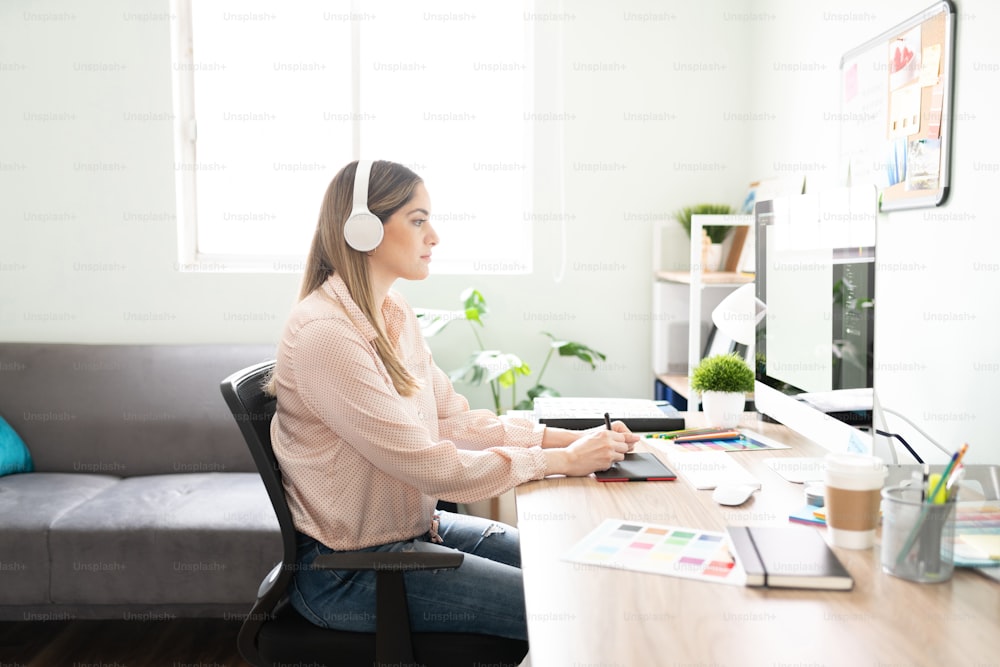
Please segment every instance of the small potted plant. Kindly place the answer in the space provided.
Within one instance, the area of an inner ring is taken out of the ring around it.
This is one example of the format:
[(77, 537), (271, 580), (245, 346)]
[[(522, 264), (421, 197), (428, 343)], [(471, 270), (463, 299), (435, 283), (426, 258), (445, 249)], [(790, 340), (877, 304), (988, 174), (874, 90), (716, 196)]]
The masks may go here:
[[(702, 228), (702, 265), (705, 270), (718, 270), (722, 257), (722, 244), (731, 230), (732, 226), (720, 225), (707, 225)], [(707, 215), (729, 215), (732, 211), (731, 206), (724, 204), (700, 204), (693, 206), (685, 207), (675, 212), (675, 217), (684, 229), (688, 237), (691, 237), (692, 216), (696, 214)]]
[(744, 410), (746, 394), (753, 391), (755, 375), (745, 360), (736, 354), (721, 354), (703, 359), (692, 371), (690, 385), (692, 390), (700, 394), (707, 421), (710, 426), (724, 428), (733, 428), (737, 426)]

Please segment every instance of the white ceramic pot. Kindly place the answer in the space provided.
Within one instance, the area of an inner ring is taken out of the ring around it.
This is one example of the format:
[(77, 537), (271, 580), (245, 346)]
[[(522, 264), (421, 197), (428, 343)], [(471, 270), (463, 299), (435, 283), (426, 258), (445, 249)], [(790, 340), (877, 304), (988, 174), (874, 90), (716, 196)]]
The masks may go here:
[(722, 264), (722, 244), (713, 243), (706, 245), (703, 249), (703, 255), (702, 259), (703, 263), (702, 269), (707, 272), (716, 271), (720, 271)]
[(745, 407), (745, 394), (741, 392), (706, 391), (702, 395), (702, 404), (708, 426), (728, 429), (734, 428), (738, 425)]

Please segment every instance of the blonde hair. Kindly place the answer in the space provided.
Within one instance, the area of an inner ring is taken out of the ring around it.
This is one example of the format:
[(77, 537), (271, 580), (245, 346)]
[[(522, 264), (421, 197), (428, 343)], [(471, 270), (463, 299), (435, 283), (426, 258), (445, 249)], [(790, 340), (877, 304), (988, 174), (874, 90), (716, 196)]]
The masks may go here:
[[(351, 296), (377, 333), (374, 343), (376, 350), (383, 361), (395, 388), (402, 396), (411, 396), (420, 389), (421, 383), (406, 369), (385, 332), (377, 313), (381, 304), (376, 303), (366, 254), (348, 247), (344, 237), (344, 225), (352, 210), (354, 181), (357, 161), (345, 165), (333, 178), (325, 193), (315, 233), (312, 240), (299, 295), (301, 301), (325, 282), (331, 273), (337, 272), (343, 280)], [(368, 209), (384, 223), (413, 197), (415, 189), (423, 180), (406, 166), (387, 161), (376, 161), (372, 164), (368, 195)]]

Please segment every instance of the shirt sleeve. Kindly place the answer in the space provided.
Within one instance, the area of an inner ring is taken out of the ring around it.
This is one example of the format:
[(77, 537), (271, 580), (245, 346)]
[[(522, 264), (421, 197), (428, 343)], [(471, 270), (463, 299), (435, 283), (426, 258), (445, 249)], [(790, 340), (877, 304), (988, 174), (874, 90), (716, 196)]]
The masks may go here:
[(429, 362), (433, 383), (433, 388), (438, 411), (439, 432), (442, 437), (455, 441), (458, 446), (469, 449), (483, 449), (500, 446), (530, 447), (541, 446), (545, 426), (523, 418), (499, 417), (489, 410), (482, 409), (470, 410), (467, 399), (456, 391), (449, 377), (430, 358)]
[[(291, 365), (295, 383), (302, 400), (321, 422), (379, 470), (433, 497), (445, 497), (458, 502), (471, 502), (498, 495), (523, 482), (544, 477), (546, 469), (544, 454), (540, 447), (508, 447), (487, 445), (481, 450), (460, 449), (444, 433), (436, 442), (426, 427), (411, 414), (385, 374), (373, 346), (349, 323), (333, 318), (309, 322), (298, 331)], [(452, 396), (448, 404), (454, 412), (461, 405)], [(498, 444), (503, 440), (490, 435)]]

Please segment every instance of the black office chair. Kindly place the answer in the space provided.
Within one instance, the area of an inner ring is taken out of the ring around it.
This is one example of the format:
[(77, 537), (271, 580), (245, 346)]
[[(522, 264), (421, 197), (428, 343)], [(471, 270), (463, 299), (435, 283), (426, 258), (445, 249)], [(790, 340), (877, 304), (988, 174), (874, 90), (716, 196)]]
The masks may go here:
[(238, 648), (244, 658), (257, 667), (268, 667), (286, 664), (333, 665), (369, 665), (373, 664), (458, 666), (489, 663), (516, 666), (523, 660), (528, 648), (527, 642), (488, 635), (465, 633), (411, 633), (403, 573), (407, 570), (456, 568), (464, 559), (463, 553), (336, 553), (317, 557), (313, 567), (328, 569), (376, 570), (376, 629), (373, 634), (326, 629), (315, 625), (297, 613), (288, 601), (287, 591), (296, 563), (296, 534), (283, 489), (280, 470), (271, 446), (270, 423), (275, 410), (276, 400), (264, 393), (263, 386), (274, 367), (274, 360), (237, 371), (222, 382), (221, 391), (247, 443), (264, 483), (280, 525), (283, 547), (282, 560), (266, 575), (259, 588), (256, 601), (243, 623), (238, 636)]

